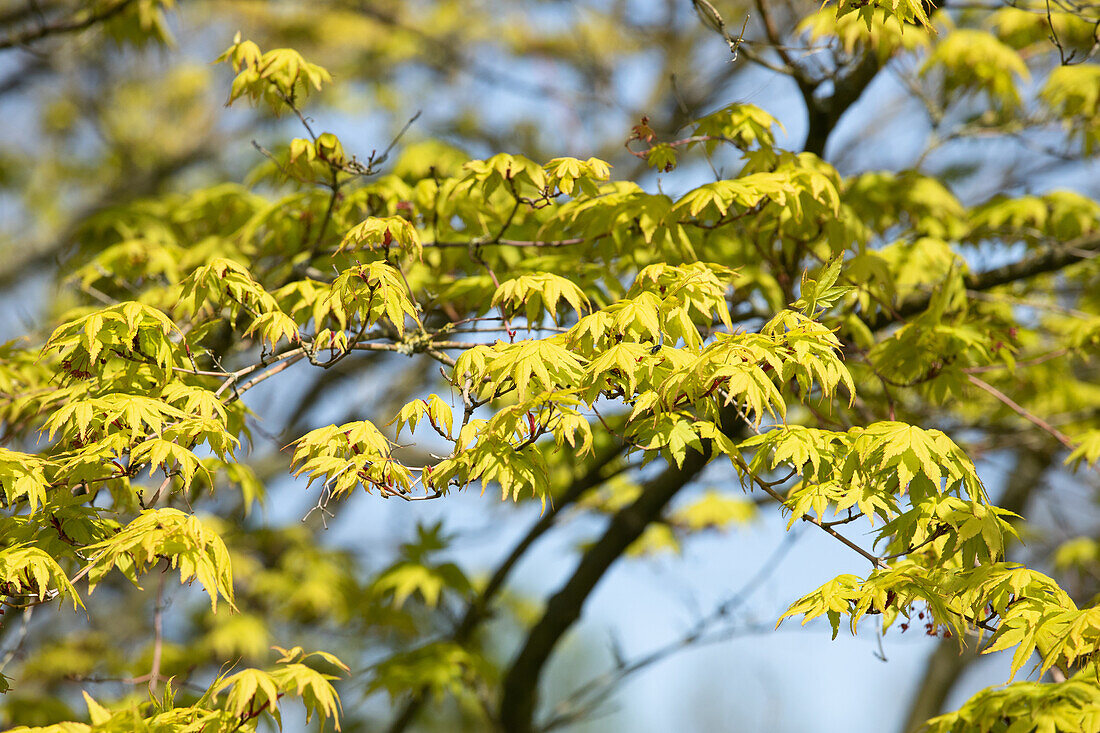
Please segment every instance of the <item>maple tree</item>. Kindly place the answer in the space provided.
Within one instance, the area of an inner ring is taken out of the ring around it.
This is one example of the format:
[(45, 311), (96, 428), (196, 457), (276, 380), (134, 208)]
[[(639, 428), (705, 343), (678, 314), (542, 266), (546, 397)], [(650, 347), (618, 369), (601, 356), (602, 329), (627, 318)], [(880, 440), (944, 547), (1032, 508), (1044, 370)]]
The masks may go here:
[[(580, 721), (646, 661), (620, 663), (610, 678), (549, 711), (538, 704), (544, 667), (601, 579), (623, 557), (661, 552), (769, 511), (815, 526), (868, 566), (805, 591), (776, 622), (826, 620), (832, 634), (921, 631), (942, 638), (906, 724), (936, 731), (1095, 731), (1100, 725), (1098, 533), (1070, 522), (1060, 533), (1027, 520), (1029, 501), (1049, 476), (1095, 491), (1100, 452), (1100, 206), (1088, 176), (1100, 141), (1100, 15), (1074, 2), (942, 5), (908, 0), (735, 8), (701, 0), (671, 3), (651, 26), (595, 4), (568, 32), (538, 34), (492, 3), (290, 3), (283, 9), (209, 2), (222, 41), (227, 16), (245, 28), (218, 58), (227, 78), (202, 64), (140, 69), (145, 54), (169, 52), (174, 4), (166, 0), (101, 0), (4, 5), (0, 49), (30, 58), (0, 83), (0, 95), (23, 91), (41, 113), (41, 135), (0, 152), (0, 192), (24, 207), (4, 230), (6, 298), (56, 260), (43, 324), (0, 347), (0, 589), (4, 723), (36, 731), (244, 731), (279, 723), (295, 699), (314, 725), (354, 729), (374, 720), (369, 700), (385, 699), (388, 731), (434, 726), (528, 732)], [(498, 128), (457, 114), (428, 124), (449, 141), (405, 139), (419, 112), (369, 151), (324, 128), (356, 78), (368, 80), (380, 104), (408, 90), (410, 69), (459, 70), (503, 86), (526, 83), (485, 64), (476, 49), (502, 38), (518, 58), (547, 58), (578, 73), (577, 110), (605, 89), (611, 54), (636, 54), (649, 38), (672, 69), (696, 45), (716, 55), (714, 79), (660, 79), (623, 129), (596, 135), (575, 158), (536, 124), (502, 144)], [(462, 491), (540, 509), (537, 520), (485, 579), (452, 559), (446, 525), (420, 526), (387, 566), (372, 567), (319, 541), (319, 529), (361, 490), (371, 499), (446, 502)], [(893, 170), (845, 163), (835, 134), (888, 76), (928, 129), (911, 163)], [(534, 612), (506, 593), (518, 561), (571, 510), (608, 518), (559, 588)], [(801, 150), (777, 144), (781, 122), (759, 106), (722, 97), (747, 68), (789, 80), (807, 114)], [(976, 652), (1009, 655), (1012, 679), (943, 712), (944, 698)], [(303, 524), (262, 523), (252, 510), (289, 479), (315, 503)], [(1005, 454), (1015, 466), (1002, 492), (988, 491), (975, 460)], [(340, 396), (357, 379), (387, 385), (369, 410)], [(288, 416), (254, 398), (276, 383), (296, 398)], [(519, 644), (500, 652), (490, 621), (512, 624)], [(1005, 145), (1006, 167), (973, 154), (980, 144)], [(213, 90), (229, 103), (224, 125), (213, 124)], [(702, 474), (721, 477), (720, 489), (690, 492)], [(228, 158), (253, 152), (243, 176)], [(1083, 184), (1049, 186), (1051, 172)], [(363, 72), (364, 47), (378, 68)], [(521, 143), (527, 155), (495, 152)]]

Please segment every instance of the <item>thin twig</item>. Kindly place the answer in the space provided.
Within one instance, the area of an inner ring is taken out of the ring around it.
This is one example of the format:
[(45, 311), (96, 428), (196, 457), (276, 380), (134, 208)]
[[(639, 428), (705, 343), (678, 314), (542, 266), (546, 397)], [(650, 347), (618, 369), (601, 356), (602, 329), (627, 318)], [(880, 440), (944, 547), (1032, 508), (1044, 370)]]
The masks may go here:
[(153, 619), (154, 639), (151, 664), (148, 681), (150, 695), (155, 694), (156, 685), (159, 681), (163, 648), (163, 614), (164, 610), (163, 597), (166, 582), (168, 567), (166, 566), (160, 577), (156, 593)]
[(0, 673), (15, 658), (22, 646), (27, 636), (29, 625), (35, 606), (31, 605), (23, 609), (20, 625), (17, 636), (11, 646), (0, 660)]
[(557, 712), (539, 729), (546, 731), (567, 725), (593, 710), (613, 692), (615, 687), (628, 677), (690, 647), (720, 642), (741, 634), (762, 633), (774, 630), (770, 624), (750, 624), (707, 634), (708, 627), (726, 619), (749, 599), (752, 595), (778, 568), (782, 560), (793, 547), (800, 535), (796, 530), (785, 534), (781, 542), (747, 582), (736, 592), (716, 607), (705, 617), (698, 620), (689, 631), (680, 638), (662, 646), (628, 663), (622, 663), (577, 688), (557, 706)]
[(968, 374), (967, 378), (970, 383), (987, 392), (1013, 411), (1052, 436), (1068, 449), (1073, 450), (1076, 446), (1070, 438), (1049, 423), (1035, 415), (1017, 403), (1005, 394), (988, 383), (972, 374)]

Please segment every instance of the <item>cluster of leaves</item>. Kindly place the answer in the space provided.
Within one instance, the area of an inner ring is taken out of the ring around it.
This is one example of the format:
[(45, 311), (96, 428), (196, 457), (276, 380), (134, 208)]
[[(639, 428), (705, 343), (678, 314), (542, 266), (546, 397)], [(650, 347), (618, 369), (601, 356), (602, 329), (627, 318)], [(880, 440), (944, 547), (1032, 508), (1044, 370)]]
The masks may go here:
[(13, 733), (89, 733), (95, 732), (110, 733), (145, 729), (158, 730), (200, 730), (215, 733), (233, 733), (244, 730), (253, 732), (264, 718), (270, 718), (281, 726), (280, 700), (285, 696), (299, 697), (306, 708), (307, 722), (314, 713), (320, 718), (336, 719), (339, 712), (339, 702), (331, 682), (337, 678), (304, 663), (306, 659), (315, 656), (324, 664), (346, 672), (348, 668), (339, 659), (325, 652), (305, 653), (299, 646), (289, 650), (275, 647), (281, 656), (271, 670), (245, 669), (219, 677), (207, 691), (192, 704), (180, 704), (170, 681), (161, 695), (146, 704), (110, 709), (102, 705), (85, 691), (83, 697), (88, 709), (90, 724), (68, 723), (30, 728), (23, 726), (12, 728)]

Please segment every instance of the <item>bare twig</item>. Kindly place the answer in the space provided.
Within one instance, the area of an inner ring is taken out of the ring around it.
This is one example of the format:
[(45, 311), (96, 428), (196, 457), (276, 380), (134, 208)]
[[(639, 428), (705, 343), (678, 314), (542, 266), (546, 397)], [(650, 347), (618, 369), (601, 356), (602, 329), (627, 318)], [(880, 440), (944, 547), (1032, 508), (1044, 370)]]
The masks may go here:
[(797, 530), (785, 534), (780, 543), (748, 581), (735, 593), (694, 624), (690, 630), (681, 637), (650, 652), (629, 663), (622, 663), (577, 688), (559, 704), (551, 718), (539, 727), (543, 732), (570, 724), (595, 709), (627, 678), (677, 653), (692, 647), (724, 641), (736, 636), (774, 631), (772, 624), (749, 624), (707, 634), (710, 627), (727, 619), (750, 598), (755, 591), (777, 570), (782, 560), (793, 547), (799, 536)]
[(150, 694), (154, 694), (156, 686), (159, 682), (163, 648), (163, 619), (164, 607), (163, 598), (168, 569), (166, 565), (159, 580), (155, 598), (154, 614), (153, 618), (154, 638), (151, 664), (148, 681)]
[(1070, 438), (1049, 423), (1030, 412), (999, 390), (973, 374), (968, 374), (967, 378), (970, 383), (987, 392), (1017, 414), (1046, 432), (1068, 449), (1072, 450), (1077, 447)]
[(0, 661), (0, 671), (1, 673), (19, 652), (27, 636), (30, 621), (34, 611), (35, 606), (31, 605), (23, 609), (20, 625), (17, 636)]

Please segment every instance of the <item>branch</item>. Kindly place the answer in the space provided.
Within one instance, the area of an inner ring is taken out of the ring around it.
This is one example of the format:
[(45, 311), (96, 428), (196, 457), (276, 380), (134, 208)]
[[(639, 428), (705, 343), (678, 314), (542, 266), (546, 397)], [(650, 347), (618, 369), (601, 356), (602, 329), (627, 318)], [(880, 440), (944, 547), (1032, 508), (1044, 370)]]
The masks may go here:
[(119, 0), (119, 2), (100, 11), (92, 13), (79, 20), (73, 17), (47, 24), (39, 25), (33, 29), (9, 35), (6, 39), (0, 40), (0, 50), (23, 46), (48, 36), (81, 31), (99, 22), (107, 20), (117, 15), (134, 3), (135, 0)]
[[(884, 560), (872, 554), (832, 528), (829, 523), (824, 522), (810, 514), (803, 514), (799, 519), (812, 523), (828, 534), (859, 554), (871, 563), (874, 568), (886, 567)], [(773, 488), (754, 474), (750, 474), (759, 487), (782, 507), (786, 506), (785, 500)]]
[(150, 695), (154, 694), (161, 677), (161, 667), (163, 647), (163, 616), (165, 607), (163, 597), (168, 569), (167, 562), (159, 580), (155, 600), (153, 625), (154, 629), (154, 642), (152, 654), (152, 659), (148, 682)]
[(713, 609), (708, 615), (700, 619), (682, 636), (630, 662), (622, 660), (613, 668), (578, 687), (558, 705), (554, 714), (546, 723), (540, 726), (540, 731), (547, 731), (570, 724), (597, 708), (623, 680), (685, 649), (727, 640), (735, 636), (775, 631), (771, 624), (749, 624), (708, 633), (710, 627), (729, 618), (778, 568), (780, 563), (800, 536), (797, 531), (786, 532), (780, 543), (752, 577), (735, 593)]
[(438, 241), (426, 242), (422, 245), (424, 249), (433, 248), (458, 248), (469, 249), (473, 247), (502, 246), (528, 248), (534, 248), (543, 247), (548, 248), (572, 246), (593, 243), (609, 234), (604, 234), (593, 236), (577, 237), (560, 240), (518, 240), (499, 238), (492, 241), (481, 242), (477, 241)]
[[(579, 500), (586, 492), (602, 483), (607, 478), (602, 475), (603, 469), (622, 453), (626, 445), (616, 444), (613, 448), (596, 457), (584, 475), (577, 479), (568, 489), (532, 527), (497, 568), (481, 592), (470, 602), (464, 615), (455, 628), (451, 639), (460, 644), (468, 640), (481, 623), (490, 617), (490, 606), (514, 567), (536, 541), (553, 526), (557, 516), (565, 508)], [(415, 692), (405, 704), (387, 729), (387, 733), (400, 733), (406, 729), (427, 700), (428, 690), (422, 689)]]
[(556, 517), (562, 510), (578, 501), (586, 492), (602, 483), (605, 479), (602, 475), (603, 469), (622, 453), (625, 445), (620, 443), (596, 458), (585, 474), (574, 482), (529, 531), (497, 569), (477, 598), (471, 603), (455, 632), (454, 639), (460, 642), (468, 638), (478, 623), (487, 616), (489, 604), (501, 589), (510, 572), (534, 542), (554, 524)]
[(988, 383), (972, 374), (968, 374), (967, 378), (970, 383), (985, 391), (1022, 417), (1046, 432), (1059, 441), (1062, 445), (1071, 450), (1075, 449), (1076, 445), (1063, 433), (1045, 421), (1024, 408), (1002, 392)]
[(23, 609), (21, 621), (17, 636), (15, 640), (0, 660), (0, 673), (19, 654), (23, 644), (26, 640), (30, 622), (34, 611), (35, 606), (31, 605)]
[(801, 90), (804, 86), (810, 89), (811, 95), (814, 86), (801, 68), (792, 58), (783, 44), (780, 35), (770, 14), (766, 0), (755, 0), (756, 7), (761, 16), (765, 33), (771, 46), (779, 56), (785, 67), (782, 72), (794, 78)]
[(804, 146), (805, 151), (824, 157), (824, 150), (829, 137), (841, 117), (859, 98), (881, 69), (881, 65), (875, 52), (866, 52), (847, 74), (834, 80), (834, 94), (823, 100), (818, 100), (812, 95), (818, 86), (815, 82), (808, 95), (805, 90), (805, 82), (798, 80), (807, 106), (809, 128)]
[(710, 447), (708, 442), (705, 453), (688, 453), (681, 467), (671, 466), (645, 485), (638, 499), (614, 515), (603, 536), (586, 552), (569, 580), (548, 602), (541, 618), (530, 631), (523, 646), (506, 673), (503, 682), (499, 717), (502, 729), (507, 733), (531, 733), (541, 672), (558, 641), (579, 617), (583, 605), (594, 588), (610, 567), (659, 515), (670, 500), (704, 468), (710, 458)]
[[(469, 53), (452, 37), (434, 35), (404, 20), (401, 13), (389, 12), (377, 6), (383, 4), (356, 0), (339, 0), (335, 5), (359, 14), (384, 26), (416, 36), (424, 53), (423, 62), (443, 75), (464, 74), (478, 81), (498, 87), (512, 94), (520, 94), (543, 101), (560, 99), (562, 90), (550, 85), (530, 81), (521, 75), (503, 71), (491, 64), (482, 62), (475, 54)], [(605, 99), (593, 93), (586, 95), (590, 101), (604, 103)]]
[[(682, 637), (657, 648), (634, 660), (611, 670), (574, 691), (564, 702), (556, 707), (558, 711), (546, 723), (539, 726), (540, 733), (574, 725), (580, 722), (593, 720), (592, 713), (615, 691), (615, 687), (627, 678), (647, 668), (658, 664), (679, 652), (692, 648), (696, 649), (741, 637), (775, 633), (776, 629), (769, 623), (747, 623), (740, 626), (734, 626), (710, 633), (692, 630)], [(800, 626), (796, 630), (805, 631)]]
[[(982, 657), (976, 647), (965, 648), (960, 652), (958, 643), (952, 639), (942, 639), (927, 661), (922, 681), (909, 705), (906, 719), (901, 728), (901, 733), (915, 733), (924, 728), (925, 721), (941, 712), (947, 697), (968, 666)], [(1027, 450), (1021, 452), (1009, 477), (1004, 493), (998, 500), (998, 505), (1017, 514), (1023, 514), (1029, 499), (1043, 484), (1042, 479), (1045, 472), (1050, 466), (1053, 456), (1051, 452)]]
[(765, 63), (761, 55), (749, 56), (751, 60), (764, 65), (773, 70), (791, 77), (798, 87), (807, 111), (808, 129), (803, 149), (822, 157), (827, 141), (840, 118), (859, 98), (878, 73), (882, 67), (876, 52), (867, 52), (861, 55), (847, 73), (842, 76), (837, 73), (832, 74), (833, 93), (825, 99), (817, 99), (814, 95), (826, 79), (813, 77), (804, 66), (797, 63), (783, 43), (782, 36), (768, 8), (768, 0), (755, 0), (755, 6), (760, 14), (768, 45), (777, 53), (783, 65), (778, 67)]
[[(227, 389), (233, 388), (233, 397), (223, 398), (223, 402), (227, 404), (234, 399), (239, 398), (240, 394), (259, 383), (291, 366), (307, 356), (306, 352), (304, 347), (298, 347), (283, 353), (271, 359), (261, 361), (238, 370), (229, 374), (229, 378), (215, 391), (215, 396), (220, 398)], [(237, 384), (239, 380), (255, 371), (270, 366), (271, 368), (239, 386)]]
[[(1059, 270), (1100, 253), (1100, 234), (1092, 234), (1061, 244), (1054, 245), (1042, 253), (1007, 265), (964, 277), (965, 287), (969, 290), (982, 291)], [(871, 330), (879, 330), (902, 318), (923, 312), (932, 301), (933, 292), (913, 293), (901, 301), (890, 315), (879, 311), (872, 317), (866, 318), (865, 322)]]

